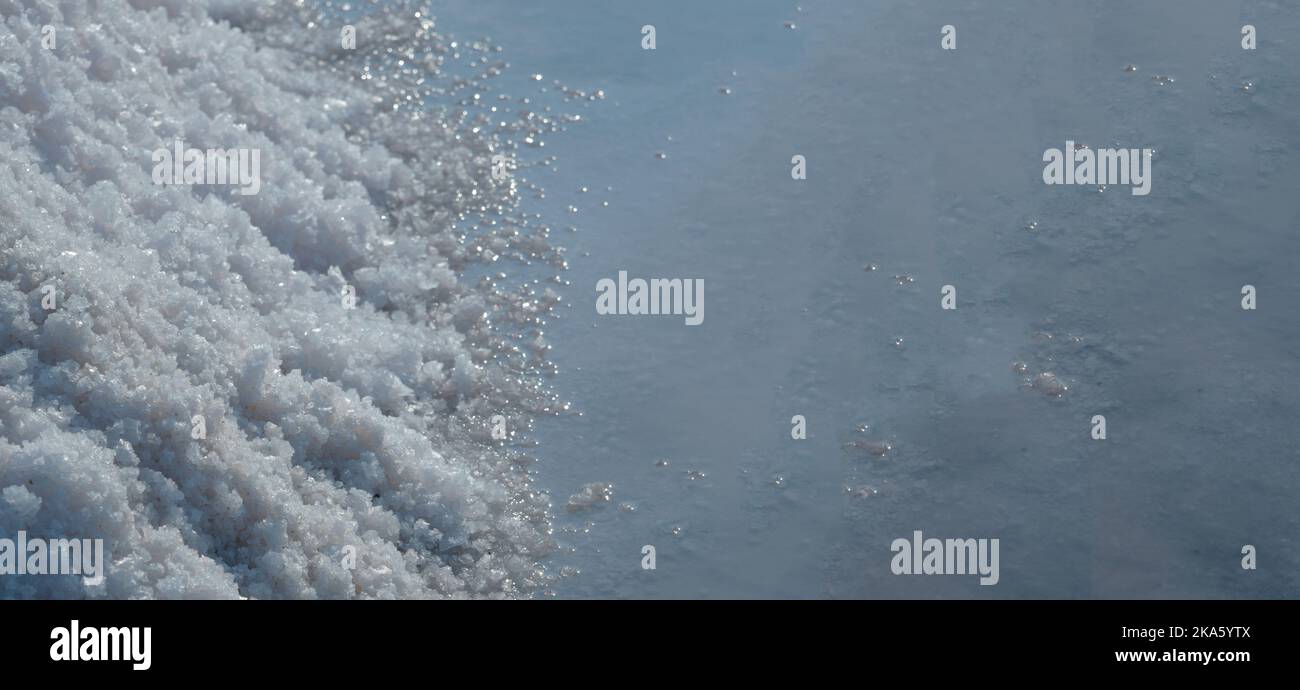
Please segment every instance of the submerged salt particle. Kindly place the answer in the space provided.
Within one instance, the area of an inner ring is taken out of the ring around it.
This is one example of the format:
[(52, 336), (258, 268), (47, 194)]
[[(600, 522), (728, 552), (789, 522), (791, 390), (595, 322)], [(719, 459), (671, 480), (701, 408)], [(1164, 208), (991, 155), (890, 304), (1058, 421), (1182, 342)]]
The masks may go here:
[(1068, 386), (1063, 382), (1052, 372), (1042, 372), (1032, 381), (1032, 388), (1050, 397), (1059, 397), (1065, 395), (1068, 391)]
[(892, 443), (888, 441), (876, 440), (857, 439), (844, 444), (843, 447), (846, 451), (869, 454), (878, 457), (888, 454), (893, 448)]
[(612, 499), (613, 491), (613, 484), (595, 482), (586, 484), (576, 493), (569, 498), (566, 506), (567, 512), (576, 512), (589, 510)]
[(845, 486), (845, 492), (855, 499), (870, 498), (878, 495), (879, 491), (872, 487), (864, 485), (856, 488)]

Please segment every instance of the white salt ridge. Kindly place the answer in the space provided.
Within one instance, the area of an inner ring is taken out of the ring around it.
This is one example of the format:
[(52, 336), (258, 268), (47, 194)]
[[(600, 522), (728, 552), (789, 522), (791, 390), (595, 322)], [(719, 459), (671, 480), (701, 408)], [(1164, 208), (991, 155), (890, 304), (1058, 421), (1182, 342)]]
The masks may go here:
[[(105, 538), (106, 584), (88, 588), (76, 577), (0, 576), (0, 597), (370, 598), (527, 595), (548, 580), (538, 561), (553, 548), (546, 497), (531, 490), (517, 457), (492, 445), (485, 419), (505, 413), (514, 428), (550, 405), (537, 380), (496, 362), (513, 352), (484, 316), (495, 307), (504, 323), (528, 322), (504, 288), (462, 286), (457, 272), (475, 256), (456, 240), (454, 221), (513, 207), (514, 186), (490, 180), (490, 154), (504, 145), (444, 111), (393, 111), (390, 100), (410, 93), (357, 77), (363, 61), (381, 74), (383, 45), (366, 48), (367, 29), (382, 25), (407, 34), (394, 40), (430, 50), (403, 66), (407, 74), (436, 71), (441, 38), (410, 18), (409, 5), (358, 23), (358, 52), (340, 54), (337, 28), (306, 29), (297, 17), (273, 16), (265, 3), (231, 0), (199, 0), (0, 0), (0, 535)], [(228, 189), (153, 185), (150, 153), (181, 136), (192, 147), (260, 147), (263, 183), (258, 196), (241, 196)], [(502, 224), (496, 230), (521, 257), (546, 252), (545, 243)], [(190, 441), (190, 418), (205, 416), (207, 440)], [(357, 290), (357, 308), (346, 310), (339, 295), (345, 280)], [(58, 308), (48, 314), (40, 305), (45, 285), (57, 289)], [(56, 26), (57, 49), (41, 48), (41, 26)], [(346, 547), (355, 547), (356, 568), (345, 568)]]

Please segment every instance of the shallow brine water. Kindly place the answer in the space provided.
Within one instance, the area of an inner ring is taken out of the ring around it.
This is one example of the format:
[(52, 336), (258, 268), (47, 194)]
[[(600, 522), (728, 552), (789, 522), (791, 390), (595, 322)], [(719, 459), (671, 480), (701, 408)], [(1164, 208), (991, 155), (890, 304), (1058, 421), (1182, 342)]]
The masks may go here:
[[(800, 3), (615, 3), (599, 11), (564, 1), (526, 10), (504, 3), (476, 3), (464, 21), (511, 46), (512, 61), (609, 94), (585, 122), (547, 145), (560, 158), (546, 213), (575, 209), (568, 306), (546, 332), (561, 373), (555, 385), (584, 415), (542, 423), (539, 477), (558, 505), (589, 481), (613, 484), (605, 506), (556, 516), (567, 576), (552, 591), (563, 597), (1280, 597), (1296, 592), (1298, 492), (1295, 377), (1300, 323), (1289, 306), (1295, 288), (1298, 97), (1295, 45), (1285, 37), (1300, 24), (1300, 13), (1287, 3)], [(638, 277), (703, 278), (707, 297), (704, 324), (686, 327), (679, 317), (597, 316), (595, 284), (623, 270)], [(1069, 140), (1088, 147), (1154, 148), (1151, 194), (1137, 197), (1126, 187), (1046, 186), (1042, 153)], [(890, 544), (919, 530), (935, 538), (999, 538), (1001, 582), (983, 587), (975, 577), (902, 577), (892, 574)], [(1241, 309), (1243, 284), (1271, 297), (1252, 312)], [(1243, 571), (1242, 548), (1248, 544), (1274, 562)], [(1240, 27), (1258, 26), (1259, 49), (1242, 51)], [(958, 27), (958, 50), (940, 50), (943, 25)], [(657, 50), (641, 50), (639, 26), (656, 26)], [(939, 308), (944, 284), (957, 288), (957, 310)], [(807, 160), (807, 180), (791, 180), (791, 156)], [(793, 415), (806, 417), (807, 440), (791, 439)], [(1107, 439), (1092, 439), (1094, 414), (1107, 417)], [(656, 569), (642, 569), (644, 545), (656, 546)]]

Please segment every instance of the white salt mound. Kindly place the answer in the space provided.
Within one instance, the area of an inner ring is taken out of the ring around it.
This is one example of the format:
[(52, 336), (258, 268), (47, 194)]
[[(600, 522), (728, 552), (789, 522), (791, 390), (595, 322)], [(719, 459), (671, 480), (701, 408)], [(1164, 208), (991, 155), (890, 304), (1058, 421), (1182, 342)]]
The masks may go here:
[[(517, 426), (549, 404), (536, 378), (502, 359), (516, 351), (494, 324), (518, 313), (504, 287), (464, 285), (462, 270), (475, 254), (459, 240), (456, 224), (484, 213), (502, 215), (493, 230), (522, 256), (544, 250), (507, 220), (517, 193), (489, 176), (491, 157), (505, 139), (471, 130), (475, 118), (420, 102), (458, 94), (440, 72), (445, 42), (403, 2), (357, 23), (358, 50), (339, 51), (339, 22), (311, 27), (281, 4), (230, 0), (0, 0), (0, 537), (104, 538), (107, 580), (97, 587), (71, 576), (0, 575), (0, 597), (219, 598), (380, 598), (526, 595), (546, 583), (540, 560), (552, 548), (547, 498), (532, 491), (518, 458), (492, 443), (487, 420), (500, 413)], [(229, 188), (153, 184), (151, 153), (181, 138), (193, 148), (260, 148), (261, 192), (246, 197)], [(339, 296), (345, 283), (357, 290), (356, 308), (347, 310)], [(191, 439), (195, 415), (204, 418), (207, 439)], [(41, 47), (45, 25), (55, 26), (56, 48)], [(393, 44), (410, 53), (401, 68), (393, 68)], [(56, 309), (41, 306), (52, 286)]]

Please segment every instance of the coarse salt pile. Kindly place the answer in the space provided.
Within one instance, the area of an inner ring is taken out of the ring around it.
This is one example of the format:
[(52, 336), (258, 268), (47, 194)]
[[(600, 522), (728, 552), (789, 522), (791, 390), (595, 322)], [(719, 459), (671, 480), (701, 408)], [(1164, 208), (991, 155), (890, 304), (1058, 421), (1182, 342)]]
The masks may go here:
[[(504, 140), (474, 128), (474, 116), (428, 103), (476, 86), (438, 77), (447, 51), (430, 18), (406, 4), (356, 20), (357, 49), (340, 49), (338, 24), (306, 23), (292, 4), (215, 0), (0, 0), (0, 537), (104, 538), (107, 578), (97, 587), (71, 576), (0, 575), (0, 597), (219, 598), (364, 598), (524, 596), (546, 583), (540, 560), (552, 547), (547, 498), (532, 490), (521, 460), (490, 437), (488, 419), (498, 414), (519, 425), (549, 404), (537, 380), (498, 356), (511, 351), (496, 322), (509, 321), (514, 295), (462, 279), (472, 255), (456, 225), (479, 214), (502, 214), (493, 245), (536, 256), (540, 242), (504, 220), (516, 202), (513, 184), (492, 179), (491, 159)], [(260, 192), (245, 196), (228, 187), (154, 183), (152, 153), (179, 140), (198, 148), (254, 148), (260, 150)]]

